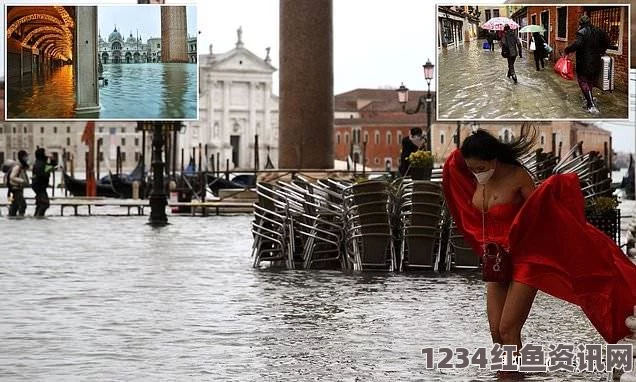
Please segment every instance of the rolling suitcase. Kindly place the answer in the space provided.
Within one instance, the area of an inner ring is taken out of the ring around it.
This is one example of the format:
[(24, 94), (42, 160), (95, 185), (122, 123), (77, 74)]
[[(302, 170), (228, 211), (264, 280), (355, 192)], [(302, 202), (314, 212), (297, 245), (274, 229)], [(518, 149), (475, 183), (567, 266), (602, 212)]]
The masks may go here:
[(602, 56), (601, 59), (602, 63), (602, 67), (601, 72), (599, 79), (599, 87), (604, 91), (614, 91), (614, 77), (615, 73), (614, 62), (614, 58), (609, 56)]
[(490, 45), (487, 41), (483, 43), (483, 49), (488, 50), (490, 49)]

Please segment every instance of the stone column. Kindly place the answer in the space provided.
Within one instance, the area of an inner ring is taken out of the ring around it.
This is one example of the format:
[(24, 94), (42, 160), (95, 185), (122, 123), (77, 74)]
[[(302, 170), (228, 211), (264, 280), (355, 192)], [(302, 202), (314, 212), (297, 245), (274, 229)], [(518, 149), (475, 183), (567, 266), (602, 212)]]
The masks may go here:
[(75, 48), (73, 60), (73, 64), (76, 86), (76, 113), (80, 114), (89, 113), (96, 113), (100, 110), (99, 99), (98, 74), (98, 61), (97, 56), (98, 52), (97, 35), (98, 37), (97, 24), (97, 6), (76, 6), (75, 35)]
[(333, 7), (332, 0), (280, 0), (280, 106), (279, 129), (279, 168), (306, 168), (323, 169), (334, 168), (333, 128), (334, 118), (333, 73)]
[(187, 44), (187, 31), (186, 6), (163, 6), (161, 9), (161, 52), (162, 62), (167, 63), (188, 63)]

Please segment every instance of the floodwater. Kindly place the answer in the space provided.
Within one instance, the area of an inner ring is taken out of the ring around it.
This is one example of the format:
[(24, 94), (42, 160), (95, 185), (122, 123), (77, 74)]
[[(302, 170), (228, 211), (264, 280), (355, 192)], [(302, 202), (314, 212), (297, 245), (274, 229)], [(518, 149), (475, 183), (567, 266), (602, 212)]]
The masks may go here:
[(466, 45), (442, 50), (439, 54), (438, 113), (439, 119), (529, 119), (533, 120), (550, 119), (628, 119), (628, 95), (617, 91), (604, 93), (595, 88), (593, 93), (600, 111), (598, 115), (589, 114), (583, 107), (585, 103), (576, 79), (567, 81), (554, 72), (552, 63), (545, 61), (545, 69), (536, 72), (533, 53), (524, 50), (522, 59), (517, 58), (515, 68), (518, 79), (518, 84), (507, 78), (507, 60), (500, 55), (501, 50), (497, 45), (494, 52), (482, 49), (483, 40), (476, 40)]
[(108, 85), (100, 87), (100, 101), (101, 105), (100, 118), (107, 119), (133, 118), (140, 119), (197, 119), (197, 65), (181, 63), (144, 63), (142, 64), (104, 64), (103, 77), (108, 80)]
[(64, 118), (117, 119), (197, 119), (197, 64), (162, 63), (146, 63), (142, 64), (105, 64), (103, 75), (108, 81), (108, 85), (99, 87), (99, 99), (101, 108), (98, 113), (87, 113), (76, 115), (75, 110), (75, 91), (73, 69), (71, 65), (51, 70), (45, 70), (25, 76), (22, 80), (9, 78), (7, 84), (7, 115), (8, 119), (23, 118), (60, 119)]
[[(480, 369), (426, 370), (421, 348), (466, 347), (473, 353), (480, 347), (491, 348), (485, 312), (484, 285), (474, 273), (437, 275), (429, 273), (397, 274), (345, 274), (339, 271), (285, 271), (251, 268), (250, 215), (203, 218), (170, 217), (171, 225), (157, 230), (146, 225), (147, 217), (50, 217), (42, 221), (31, 218), (16, 220), (0, 217), (3, 247), (0, 253), (0, 380), (126, 380), (294, 381), (307, 380), (386, 381), (408, 380), (439, 381), (494, 380), (495, 372)], [(524, 330), (524, 342), (546, 346), (559, 343), (603, 343), (600, 337), (577, 307), (539, 293)], [(530, 375), (525, 381), (603, 381), (606, 373), (568, 374), (559, 372)], [(442, 357), (435, 351), (436, 363)]]
[(60, 68), (50, 69), (45, 69), (24, 75), (23, 79), (8, 77), (6, 87), (7, 91), (6, 96), (7, 118), (75, 118), (75, 92), (73, 82), (73, 68), (70, 64)]

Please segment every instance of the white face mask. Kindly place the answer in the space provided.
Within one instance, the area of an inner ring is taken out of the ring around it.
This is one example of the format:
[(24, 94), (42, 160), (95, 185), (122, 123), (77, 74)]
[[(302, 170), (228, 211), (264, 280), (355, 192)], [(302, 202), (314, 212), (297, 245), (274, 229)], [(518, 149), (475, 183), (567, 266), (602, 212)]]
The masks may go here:
[(495, 168), (490, 169), (490, 170), (478, 173), (473, 173), (477, 179), (478, 183), (481, 184), (486, 184), (490, 179), (494, 173), (495, 169)]

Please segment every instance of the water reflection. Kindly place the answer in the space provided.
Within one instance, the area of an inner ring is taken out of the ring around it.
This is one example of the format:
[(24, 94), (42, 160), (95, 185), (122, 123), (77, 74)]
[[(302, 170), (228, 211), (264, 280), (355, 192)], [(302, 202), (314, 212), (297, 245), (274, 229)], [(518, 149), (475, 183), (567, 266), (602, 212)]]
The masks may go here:
[[(15, 221), (0, 216), (0, 231), (25, 233), (17, 240), (5, 240), (0, 255), (0, 297), (2, 312), (0, 319), (0, 379), (126, 379), (175, 379), (243, 380), (361, 380), (370, 381), (401, 380), (447, 381), (452, 380), (493, 380), (494, 373), (473, 368), (443, 371), (425, 370), (421, 347), (462, 346), (472, 350), (491, 345), (485, 314), (484, 286), (473, 273), (441, 275), (427, 274), (347, 274), (337, 271), (317, 271), (255, 270), (251, 268), (250, 215), (207, 218), (170, 217), (171, 225), (152, 231), (144, 217), (50, 217), (42, 221), (29, 218)], [(543, 345), (560, 343), (602, 343), (599, 336), (576, 307), (540, 294), (533, 308), (523, 334), (524, 340)], [(543, 373), (525, 380), (601, 380), (602, 373), (572, 375)]]
[(507, 69), (507, 60), (501, 57), (499, 49), (492, 52), (481, 49), (482, 40), (455, 48), (442, 50), (439, 55), (439, 68), (438, 97), (439, 119), (589, 119), (628, 118), (628, 101), (627, 94), (618, 92), (603, 94), (596, 88), (594, 92), (601, 114), (597, 115), (590, 114), (583, 108), (585, 104), (576, 80), (568, 81), (561, 78), (554, 71), (551, 63), (546, 62), (546, 68), (536, 72), (532, 53), (525, 51), (522, 59), (518, 58), (515, 67), (519, 83), (515, 84), (506, 77)]
[(7, 77), (6, 98), (7, 118), (75, 118), (75, 93), (73, 81), (73, 68), (70, 64), (58, 68), (46, 68), (26, 74), (22, 77)]
[(105, 64), (103, 75), (109, 81), (107, 86), (100, 87), (100, 100), (101, 106), (100, 119), (123, 119), (127, 118), (146, 119), (158, 119), (162, 118), (173, 119), (195, 119), (197, 115), (197, 66), (192, 64), (161, 63), (163, 64), (146, 63), (142, 64)]

